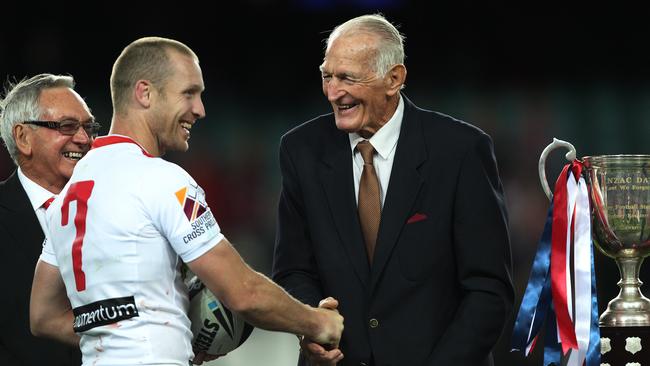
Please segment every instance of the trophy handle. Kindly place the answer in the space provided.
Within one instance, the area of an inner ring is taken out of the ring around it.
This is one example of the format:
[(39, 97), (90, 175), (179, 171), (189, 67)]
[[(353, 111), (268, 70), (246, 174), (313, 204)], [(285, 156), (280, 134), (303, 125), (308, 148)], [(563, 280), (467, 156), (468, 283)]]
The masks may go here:
[(549, 200), (553, 199), (552, 198), (552, 193), (547, 180), (545, 170), (545, 165), (546, 159), (549, 153), (553, 150), (560, 147), (564, 147), (570, 150), (566, 153), (565, 158), (571, 163), (576, 157), (576, 150), (574, 146), (569, 142), (553, 138), (553, 142), (546, 147), (542, 152), (539, 160), (538, 167), (538, 171), (541, 184), (544, 191)]

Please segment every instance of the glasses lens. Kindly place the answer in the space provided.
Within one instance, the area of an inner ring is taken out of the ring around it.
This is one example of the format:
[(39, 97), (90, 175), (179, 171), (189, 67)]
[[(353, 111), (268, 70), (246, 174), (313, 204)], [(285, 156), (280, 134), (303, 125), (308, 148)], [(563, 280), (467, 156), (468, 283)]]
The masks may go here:
[(80, 125), (80, 123), (76, 121), (61, 121), (59, 124), (59, 130), (62, 134), (67, 135), (74, 135), (77, 131)]
[(100, 124), (94, 122), (92, 123), (88, 123), (83, 125), (83, 127), (85, 131), (88, 135), (89, 136), (93, 138), (97, 136), (99, 132)]
[(59, 130), (62, 134), (67, 135), (74, 135), (78, 131), (79, 127), (82, 127), (88, 136), (93, 138), (97, 136), (99, 132), (100, 124), (93, 122), (83, 124), (77, 121), (63, 121), (59, 123)]

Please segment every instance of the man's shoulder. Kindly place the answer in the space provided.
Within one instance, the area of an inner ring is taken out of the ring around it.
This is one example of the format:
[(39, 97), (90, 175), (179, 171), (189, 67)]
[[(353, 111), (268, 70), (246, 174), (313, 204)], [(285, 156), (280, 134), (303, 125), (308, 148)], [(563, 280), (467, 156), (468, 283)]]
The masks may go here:
[(136, 149), (132, 146), (122, 144), (122, 146), (116, 145), (113, 150), (96, 151), (91, 151), (78, 165), (78, 167), (87, 166), (92, 170), (99, 170), (103, 171), (107, 169), (115, 170), (125, 173), (129, 176), (137, 176), (145, 180), (157, 180), (162, 176), (180, 174), (188, 174), (181, 167), (160, 157), (152, 157), (144, 154), (140, 149)]
[(282, 136), (282, 141), (291, 140), (301, 140), (319, 138), (324, 137), (323, 133), (331, 133), (337, 131), (332, 112), (331, 113), (323, 114), (301, 123), (297, 126), (290, 129)]
[[(14, 169), (10, 176), (0, 182), (0, 208), (4, 206), (6, 201), (15, 201), (17, 193), (24, 192), (21, 185), (17, 175), (17, 173)], [(26, 199), (27, 198), (25, 193), (24, 195)]]
[(110, 186), (113, 190), (128, 194), (144, 195), (155, 194), (172, 186), (179, 186), (193, 180), (185, 170), (176, 164), (159, 157), (152, 157), (144, 155), (140, 150), (122, 148), (118, 146), (112, 150), (92, 151), (78, 163), (75, 168), (71, 182), (91, 179), (105, 186)]
[(195, 184), (193, 179), (187, 171), (180, 166), (172, 162), (159, 158), (146, 158), (146, 160), (141, 160), (140, 168), (137, 173), (146, 185), (150, 186), (152, 190), (159, 189), (157, 188), (164, 189), (170, 186), (175, 186), (179, 184), (186, 184), (189, 182)]
[(489, 135), (480, 128), (472, 123), (466, 121), (441, 112), (416, 107), (409, 112), (415, 114), (412, 118), (418, 121), (421, 128), (422, 135), (426, 140), (442, 142), (446, 144), (450, 143), (460, 148), (464, 146), (475, 144), (478, 140), (491, 139)]

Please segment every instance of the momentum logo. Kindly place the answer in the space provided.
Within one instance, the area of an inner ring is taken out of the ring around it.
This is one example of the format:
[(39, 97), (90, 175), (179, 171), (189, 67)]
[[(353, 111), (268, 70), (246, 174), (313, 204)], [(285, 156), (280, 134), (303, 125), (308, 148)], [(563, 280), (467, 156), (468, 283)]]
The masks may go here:
[(75, 332), (82, 332), (100, 326), (116, 323), (119, 321), (139, 316), (137, 308), (133, 296), (118, 298), (112, 298), (98, 301), (73, 309), (74, 319), (74, 323), (73, 327)]

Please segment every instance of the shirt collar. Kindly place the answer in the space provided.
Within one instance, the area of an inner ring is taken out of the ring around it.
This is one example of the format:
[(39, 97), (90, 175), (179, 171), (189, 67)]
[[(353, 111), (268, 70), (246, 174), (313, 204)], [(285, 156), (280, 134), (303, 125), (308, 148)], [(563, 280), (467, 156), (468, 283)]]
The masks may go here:
[[(404, 104), (403, 99), (400, 94), (399, 102), (395, 112), (388, 122), (381, 127), (369, 140), (377, 152), (383, 159), (387, 159), (395, 148), (398, 140), (404, 113)], [(357, 133), (355, 132), (349, 134), (350, 145), (353, 152), (357, 144), (365, 139)]]
[(33, 181), (25, 175), (19, 166), (17, 170), (18, 177), (31, 203), (32, 207), (35, 211), (41, 207), (45, 201), (46, 201), (56, 194), (49, 191)]

